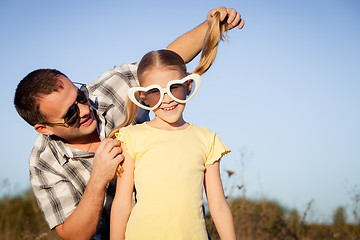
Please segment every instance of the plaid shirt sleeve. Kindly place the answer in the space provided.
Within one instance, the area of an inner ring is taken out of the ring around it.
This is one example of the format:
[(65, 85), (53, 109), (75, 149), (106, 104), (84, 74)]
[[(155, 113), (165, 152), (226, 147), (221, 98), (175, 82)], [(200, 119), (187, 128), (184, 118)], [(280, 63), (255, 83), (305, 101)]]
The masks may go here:
[[(125, 119), (124, 109), (127, 98), (127, 93), (129, 88), (138, 85), (137, 74), (137, 69), (138, 63), (134, 63), (132, 64), (126, 64), (114, 67), (113, 69), (107, 71), (94, 81), (87, 85), (90, 95), (90, 101), (97, 114), (100, 121), (99, 129), (100, 137), (103, 138), (107, 136), (111, 131), (114, 128), (121, 124)], [(135, 123), (140, 123), (149, 120), (148, 112), (139, 108)]]

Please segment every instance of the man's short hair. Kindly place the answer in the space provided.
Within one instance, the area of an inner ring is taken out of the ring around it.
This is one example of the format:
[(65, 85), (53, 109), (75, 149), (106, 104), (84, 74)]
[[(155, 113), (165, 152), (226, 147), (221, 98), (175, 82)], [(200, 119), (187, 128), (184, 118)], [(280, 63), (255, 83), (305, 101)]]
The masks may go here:
[(48, 95), (63, 88), (62, 83), (58, 78), (60, 76), (66, 77), (66, 75), (55, 69), (39, 69), (30, 73), (24, 78), (20, 82), (17, 87), (15, 92), (14, 103), (16, 109), (20, 116), (28, 123), (32, 126), (42, 122), (46, 122), (46, 116), (40, 112), (38, 101), (43, 95)]

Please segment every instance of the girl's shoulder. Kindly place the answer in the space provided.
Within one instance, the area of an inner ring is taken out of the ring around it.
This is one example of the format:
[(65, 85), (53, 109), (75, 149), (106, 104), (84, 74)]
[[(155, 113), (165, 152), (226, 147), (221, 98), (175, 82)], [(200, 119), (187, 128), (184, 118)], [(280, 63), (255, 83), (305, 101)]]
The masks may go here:
[(135, 135), (139, 132), (143, 132), (145, 123), (141, 123), (143, 124), (130, 125), (123, 127), (119, 129), (118, 133), (115, 133), (115, 135), (119, 140), (120, 136), (131, 135)]
[(134, 131), (140, 129), (146, 128), (146, 124), (145, 122), (143, 123), (133, 125), (129, 125), (120, 129), (120, 131), (125, 131), (123, 130), (130, 131)]
[(215, 132), (205, 127), (197, 126), (193, 124), (191, 124), (191, 130), (204, 134), (208, 135), (212, 135), (216, 134)]

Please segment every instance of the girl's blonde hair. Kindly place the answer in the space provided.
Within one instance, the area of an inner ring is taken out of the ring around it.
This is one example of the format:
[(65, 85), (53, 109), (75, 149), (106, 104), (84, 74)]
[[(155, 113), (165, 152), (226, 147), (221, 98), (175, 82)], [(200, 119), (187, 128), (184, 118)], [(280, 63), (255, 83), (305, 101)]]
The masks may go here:
[[(202, 48), (202, 53), (198, 64), (193, 73), (201, 75), (207, 71), (215, 60), (219, 41), (224, 40), (225, 28), (225, 21), (220, 22), (220, 16), (219, 12), (216, 12), (213, 17), (211, 22), (209, 25)], [(140, 84), (147, 71), (153, 68), (165, 68), (173, 70), (178, 70), (184, 77), (188, 74), (186, 69), (186, 65), (182, 58), (176, 53), (170, 50), (159, 50), (157, 51), (151, 51), (144, 56), (139, 63), (137, 71), (137, 75)], [(137, 106), (127, 98), (126, 106), (125, 110), (126, 114), (126, 118), (122, 124), (111, 131), (109, 135), (110, 138), (115, 138), (115, 134), (119, 131), (120, 128), (127, 126), (134, 122), (137, 112)]]

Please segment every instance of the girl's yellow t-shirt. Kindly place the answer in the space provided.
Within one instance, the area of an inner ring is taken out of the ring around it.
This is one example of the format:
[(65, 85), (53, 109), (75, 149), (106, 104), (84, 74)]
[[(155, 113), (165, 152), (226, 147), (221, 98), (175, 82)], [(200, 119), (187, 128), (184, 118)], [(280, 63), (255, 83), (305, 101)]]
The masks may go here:
[(125, 151), (135, 160), (134, 183), (136, 190), (137, 201), (132, 210), (126, 229), (126, 239), (198, 239), (208, 239), (202, 210), (203, 198), (203, 186), (205, 166), (213, 163), (230, 151), (216, 134), (208, 129), (190, 124), (186, 129), (175, 131), (170, 131), (153, 128), (145, 123), (122, 128), (117, 135), (118, 139), (124, 143)]

